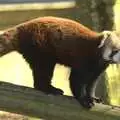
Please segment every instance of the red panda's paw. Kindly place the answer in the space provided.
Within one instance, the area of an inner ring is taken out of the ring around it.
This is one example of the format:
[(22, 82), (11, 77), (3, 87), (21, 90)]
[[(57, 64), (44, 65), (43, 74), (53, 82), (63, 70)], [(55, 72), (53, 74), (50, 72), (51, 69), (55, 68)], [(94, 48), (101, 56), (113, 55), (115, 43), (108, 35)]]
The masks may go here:
[(77, 99), (80, 104), (84, 107), (88, 109), (92, 108), (95, 104), (94, 105), (94, 101), (93, 98), (88, 96), (83, 96), (85, 97), (79, 97), (81, 98)]
[(82, 106), (89, 109), (92, 108), (95, 104), (96, 103), (103, 103), (103, 100), (101, 98), (88, 96), (85, 96), (81, 97), (77, 99)]
[(97, 103), (103, 103), (103, 100), (101, 98), (97, 97), (92, 97), (93, 101), (95, 101)]
[(58, 88), (56, 88), (51, 85), (46, 87), (40, 87), (39, 85), (39, 90), (40, 90), (46, 94), (60, 95), (63, 95), (64, 92), (62, 92), (64, 91)]
[(35, 88), (35, 89), (41, 91), (46, 94), (60, 95), (63, 95), (64, 92), (62, 92), (64, 91), (58, 88), (56, 88), (51, 85), (47, 86), (41, 85), (36, 87)]
[(56, 88), (51, 85), (50, 85), (48, 89), (48, 94), (59, 95), (63, 95), (64, 92), (62, 92), (64, 91), (58, 88)]

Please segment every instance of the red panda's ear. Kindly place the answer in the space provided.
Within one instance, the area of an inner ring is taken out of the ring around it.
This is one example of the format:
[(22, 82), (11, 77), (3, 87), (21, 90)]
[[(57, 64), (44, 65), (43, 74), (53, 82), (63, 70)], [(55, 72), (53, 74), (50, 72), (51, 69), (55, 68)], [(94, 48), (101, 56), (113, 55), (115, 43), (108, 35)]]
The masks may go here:
[(101, 42), (98, 47), (99, 48), (103, 47), (105, 44), (105, 43), (109, 38), (111, 34), (112, 33), (108, 31), (104, 31), (102, 34), (103, 36), (101, 40)]

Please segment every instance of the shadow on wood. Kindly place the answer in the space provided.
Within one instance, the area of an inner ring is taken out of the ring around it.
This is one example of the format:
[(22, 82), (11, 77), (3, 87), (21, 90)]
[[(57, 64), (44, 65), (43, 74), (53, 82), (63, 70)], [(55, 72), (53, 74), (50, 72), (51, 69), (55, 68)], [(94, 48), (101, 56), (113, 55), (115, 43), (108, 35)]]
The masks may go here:
[(89, 110), (87, 110), (81, 107), (77, 101), (72, 97), (68, 96), (60, 96), (46, 95), (39, 91), (37, 91), (32, 88), (25, 87), (21, 86), (14, 85), (9, 83), (1, 82), (0, 83), (0, 110), (17, 113), (30, 116), (41, 118), (48, 120), (52, 119), (53, 120), (77, 120), (120, 120), (120, 109), (116, 107), (113, 108), (113, 107), (105, 105), (100, 104), (96, 104), (95, 107)]

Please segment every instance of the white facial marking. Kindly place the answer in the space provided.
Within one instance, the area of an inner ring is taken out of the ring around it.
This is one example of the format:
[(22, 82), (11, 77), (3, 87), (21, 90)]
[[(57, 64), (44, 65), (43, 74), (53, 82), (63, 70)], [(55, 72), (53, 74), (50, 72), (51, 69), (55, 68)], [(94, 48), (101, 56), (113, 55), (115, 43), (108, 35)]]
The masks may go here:
[(120, 63), (120, 33), (117, 33), (117, 31), (103, 31), (103, 35), (104, 35), (103, 39), (100, 45), (101, 48), (103, 45), (103, 59), (107, 61), (110, 61), (116, 63)]
[(120, 51), (119, 51), (112, 57), (114, 58), (112, 58), (115, 63), (120, 63)]
[(110, 57), (109, 56), (111, 55), (112, 51), (110, 48), (106, 48), (103, 54), (103, 58), (106, 60), (110, 60)]
[(108, 37), (108, 34), (112, 34), (111, 33), (110, 31), (103, 31), (103, 33), (104, 35), (102, 40), (99, 46), (97, 47), (99, 48), (103, 47), (104, 43), (105, 45), (105, 41)]

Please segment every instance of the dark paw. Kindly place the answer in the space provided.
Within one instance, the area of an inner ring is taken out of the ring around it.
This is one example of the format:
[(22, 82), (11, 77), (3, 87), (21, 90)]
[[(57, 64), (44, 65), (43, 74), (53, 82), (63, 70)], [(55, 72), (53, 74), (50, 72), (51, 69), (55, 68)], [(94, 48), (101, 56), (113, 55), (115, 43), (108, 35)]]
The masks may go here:
[(94, 105), (94, 101), (93, 98), (88, 96), (83, 96), (85, 97), (79, 97), (81, 98), (77, 99), (82, 106), (88, 109), (92, 108), (95, 104)]
[(62, 92), (64, 91), (58, 88), (56, 88), (52, 86), (50, 86), (48, 90), (49, 91), (48, 94), (61, 95), (63, 95), (64, 92)]
[(50, 85), (50, 86), (47, 87), (39, 86), (39, 88), (36, 88), (36, 89), (41, 91), (47, 94), (59, 95), (63, 95), (64, 92), (60, 89), (58, 88), (56, 88)]
[(101, 98), (97, 97), (92, 97), (93, 101), (95, 101), (97, 103), (102, 103), (103, 102)]

